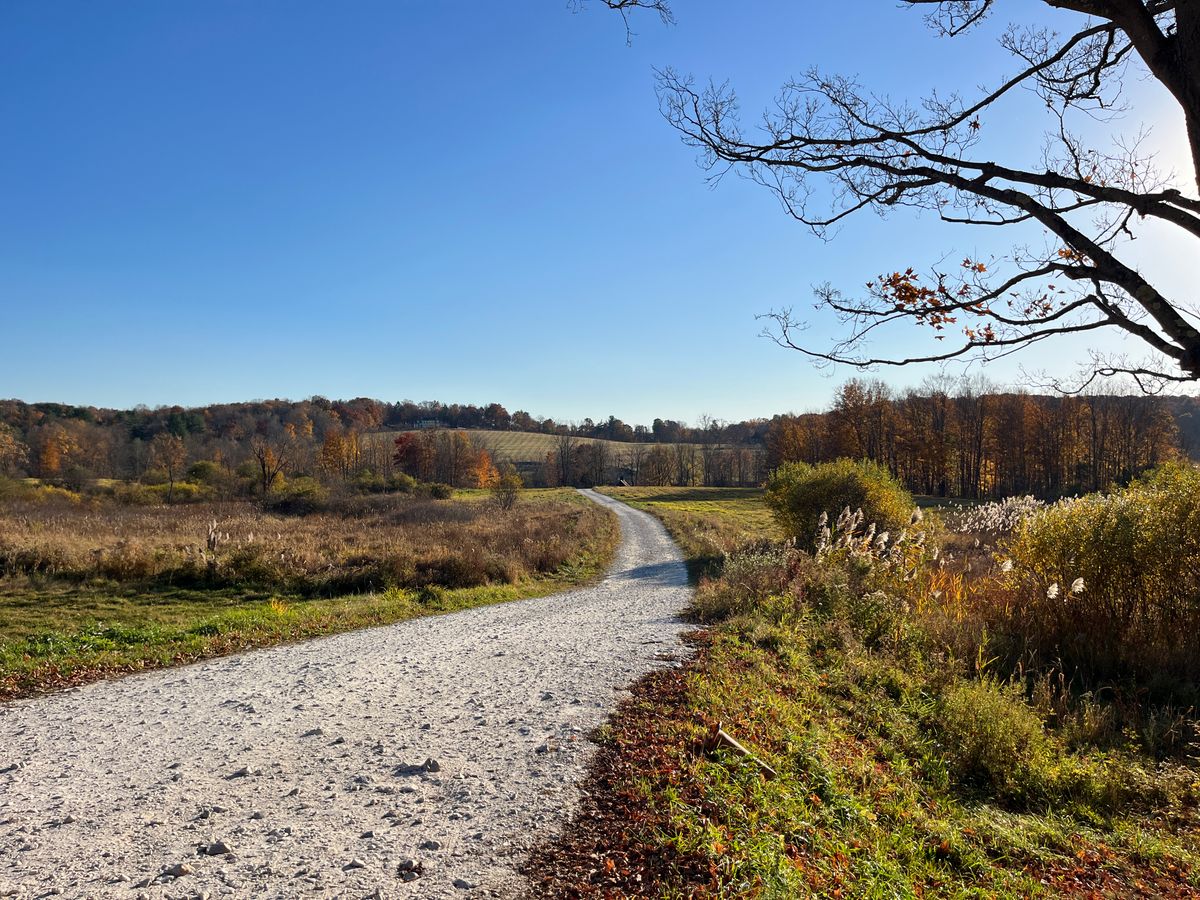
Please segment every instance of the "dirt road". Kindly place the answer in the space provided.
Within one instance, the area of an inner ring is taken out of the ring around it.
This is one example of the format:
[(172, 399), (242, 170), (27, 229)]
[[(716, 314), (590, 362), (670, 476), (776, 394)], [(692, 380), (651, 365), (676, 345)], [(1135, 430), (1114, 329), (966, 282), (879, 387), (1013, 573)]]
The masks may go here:
[(690, 599), (682, 557), (657, 520), (592, 493), (620, 516), (623, 538), (612, 573), (596, 586), (567, 593), (411, 621), (88, 686), (62, 694), (0, 706), (0, 896), (141, 897), (432, 897), (519, 896), (523, 885), (515, 870), (529, 846), (546, 838), (569, 814), (576, 784), (591, 756), (587, 735), (611, 713), (623, 687), (647, 671), (681, 658), (679, 612)]

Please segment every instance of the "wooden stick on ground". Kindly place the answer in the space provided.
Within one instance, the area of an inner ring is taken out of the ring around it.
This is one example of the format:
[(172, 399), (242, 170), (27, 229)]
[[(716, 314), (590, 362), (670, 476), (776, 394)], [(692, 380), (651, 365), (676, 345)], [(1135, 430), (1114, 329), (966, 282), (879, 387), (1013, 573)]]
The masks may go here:
[(738, 755), (749, 759), (756, 764), (767, 778), (777, 778), (777, 773), (774, 769), (758, 758), (743, 745), (725, 731), (719, 721), (710, 726), (708, 734), (703, 743), (704, 753), (710, 753), (719, 748), (727, 749)]

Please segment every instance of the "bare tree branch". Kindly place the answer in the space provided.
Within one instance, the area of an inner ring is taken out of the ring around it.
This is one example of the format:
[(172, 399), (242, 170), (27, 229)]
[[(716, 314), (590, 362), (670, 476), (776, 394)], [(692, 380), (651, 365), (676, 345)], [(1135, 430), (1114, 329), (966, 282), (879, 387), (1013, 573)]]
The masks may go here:
[[(788, 214), (824, 238), (831, 226), (866, 208), (883, 214), (897, 207), (933, 211), (945, 222), (964, 225), (1041, 227), (1046, 246), (1036, 253), (1023, 249), (987, 264), (968, 258), (958, 272), (897, 272), (869, 281), (864, 299), (851, 301), (832, 289), (817, 291), (820, 304), (836, 312), (850, 328), (848, 336), (828, 350), (814, 349), (797, 341), (802, 325), (788, 312), (766, 314), (775, 342), (825, 362), (865, 367), (1000, 356), (1051, 337), (1108, 328), (1131, 334), (1164, 359), (1162, 366), (1094, 362), (1093, 371), (1163, 381), (1200, 379), (1200, 333), (1195, 324), (1194, 297), (1168, 297), (1124, 253), (1140, 221), (1156, 220), (1193, 242), (1200, 259), (1200, 201), (1193, 192), (1200, 181), (1200, 0), (1044, 0), (1048, 6), (1086, 16), (1079, 29), (1065, 38), (1036, 23), (1004, 29), (999, 43), (1018, 61), (1016, 73), (972, 100), (935, 94), (913, 105), (871, 95), (854, 80), (813, 71), (783, 87), (755, 134), (743, 131), (737, 97), (727, 85), (698, 86), (668, 69), (658, 73), (660, 110), (716, 177), (738, 170), (777, 194)], [(1186, 183), (1158, 171), (1141, 140), (1116, 138), (1111, 152), (1088, 146), (1072, 132), (1068, 121), (1079, 114), (1106, 123), (1123, 111), (1122, 86), (1132, 65), (1157, 79), (1178, 103), (1195, 161)], [(1005, 164), (983, 154), (984, 119), (999, 101), (1019, 98), (1018, 88), (1032, 89), (1053, 121), (1039, 165)], [(963, 335), (947, 350), (894, 357), (863, 351), (881, 328), (906, 322), (929, 328), (943, 341), (951, 324)], [(906, 0), (907, 5), (929, 7), (928, 24), (947, 38), (970, 32), (993, 12), (994, 0)]]
[[(626, 42), (630, 43), (634, 34), (631, 24), (631, 15), (638, 10), (646, 10), (657, 14), (663, 25), (671, 25), (675, 23), (674, 13), (668, 0), (600, 0), (607, 8), (620, 14), (626, 30)], [(586, 6), (587, 0), (571, 0), (570, 5), (575, 10), (581, 10)]]

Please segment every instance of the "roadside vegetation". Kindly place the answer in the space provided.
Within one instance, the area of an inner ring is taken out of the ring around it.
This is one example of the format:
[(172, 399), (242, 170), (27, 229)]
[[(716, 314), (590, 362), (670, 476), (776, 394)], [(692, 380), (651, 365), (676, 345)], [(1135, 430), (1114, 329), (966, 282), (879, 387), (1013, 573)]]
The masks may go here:
[(317, 485), (278, 486), (264, 501), (194, 502), (174, 505), (131, 503), (102, 490), (85, 495), (61, 487), (6, 482), (0, 502), (0, 700), (141, 668), (176, 664), (242, 649), (551, 592), (592, 579), (604, 571), (619, 538), (614, 516), (569, 490), (523, 491), (512, 476), (499, 476), (492, 487), (451, 497), (448, 488), (413, 485), (408, 492), (328, 494)]
[[(1023, 501), (909, 514), (907, 522), (886, 534), (855, 509), (832, 502), (810, 536), (778, 530), (754, 530), (748, 495), (691, 497), (606, 491), (659, 514), (699, 566), (694, 615), (711, 628), (696, 634), (697, 656), (687, 668), (648, 676), (601, 740), (596, 792), (560, 844), (539, 852), (544, 895), (913, 897), (1200, 896), (1200, 767), (1196, 763), (1197, 592), (1200, 471), (1172, 464), (1125, 489), (1052, 505)], [(777, 495), (807, 491), (848, 473), (844, 464), (836, 471), (802, 470), (774, 484)], [(857, 489), (885, 494), (895, 487), (880, 470), (859, 467)], [(748, 748), (751, 758), (704, 743), (716, 724)]]

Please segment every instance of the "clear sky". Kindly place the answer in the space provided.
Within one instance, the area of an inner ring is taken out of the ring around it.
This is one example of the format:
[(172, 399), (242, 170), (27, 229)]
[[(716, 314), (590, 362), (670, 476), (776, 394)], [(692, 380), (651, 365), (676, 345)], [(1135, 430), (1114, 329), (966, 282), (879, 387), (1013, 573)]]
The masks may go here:
[[(978, 233), (948, 232), (930, 221), (860, 217), (825, 244), (785, 217), (765, 190), (734, 177), (713, 188), (656, 109), (654, 65), (733, 82), (751, 121), (781, 83), (812, 65), (851, 74), (898, 97), (995, 81), (1010, 65), (987, 34), (953, 42), (937, 41), (916, 14), (884, 0), (833, 3), (678, 1), (675, 28), (638, 16), (631, 47), (619, 17), (595, 5), (576, 15), (564, 0), (453, 3), (373, 0), (338, 5), (314, 0), (123, 0), (5, 0), (0, 13), (0, 396), (113, 406), (329, 396), (500, 403), (564, 421), (613, 414), (632, 422), (711, 415), (730, 420), (821, 407), (848, 370), (827, 374), (762, 338), (754, 315), (782, 305), (811, 310), (811, 286), (828, 280), (851, 290), (882, 270), (934, 262), (944, 253), (984, 253)], [(1163, 118), (1155, 137), (1178, 154), (1178, 123), (1150, 85), (1134, 85), (1139, 120)], [(1013, 119), (992, 123), (999, 145), (1034, 153), (1042, 138)], [(1030, 368), (1066, 366), (1081, 347), (1065, 343), (1024, 360)], [(812, 338), (837, 332), (830, 316), (813, 311)], [(1020, 0), (1006, 14), (1047, 16), (1044, 4)], [(915, 383), (928, 371), (882, 371), (895, 384)], [(1010, 380), (1016, 367), (996, 365), (984, 374)]]

